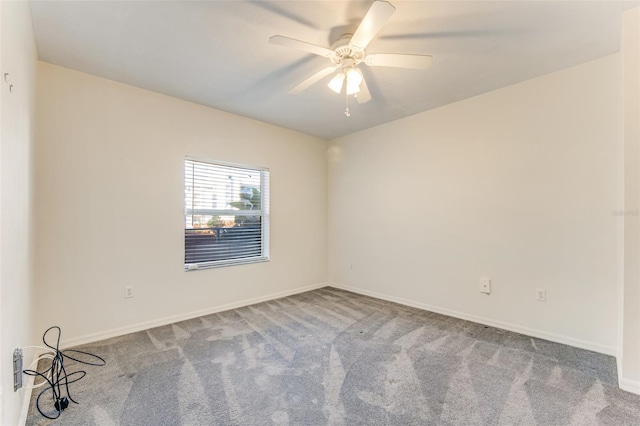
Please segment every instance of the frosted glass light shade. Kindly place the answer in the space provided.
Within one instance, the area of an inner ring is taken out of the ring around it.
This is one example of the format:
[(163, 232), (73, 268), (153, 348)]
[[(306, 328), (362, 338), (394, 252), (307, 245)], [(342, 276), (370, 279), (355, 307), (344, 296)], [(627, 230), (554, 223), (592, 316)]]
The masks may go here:
[(360, 85), (363, 79), (361, 71), (355, 68), (352, 68), (347, 71), (346, 75), (347, 85), (347, 94), (349, 95), (357, 93), (360, 91)]
[(336, 74), (331, 80), (328, 85), (329, 88), (338, 94), (341, 93), (345, 76), (341, 71), (340, 73)]

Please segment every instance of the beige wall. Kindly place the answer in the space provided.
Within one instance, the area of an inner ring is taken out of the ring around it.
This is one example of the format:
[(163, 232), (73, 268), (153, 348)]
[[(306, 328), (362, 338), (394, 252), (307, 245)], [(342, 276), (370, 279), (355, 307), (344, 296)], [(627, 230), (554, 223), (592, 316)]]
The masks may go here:
[[(34, 139), (36, 52), (28, 4), (24, 2), (0, 2), (0, 76), (9, 73), (9, 83), (0, 78), (0, 307), (0, 360), (1, 384), (0, 425), (17, 425), (24, 407), (25, 389), (13, 392), (12, 355), (14, 348), (33, 344), (35, 340), (32, 325), (34, 289), (32, 276), (33, 244), (32, 156)], [(25, 350), (25, 361), (29, 362), (34, 352)], [(9, 93), (9, 84), (15, 85), (13, 93)]]
[[(40, 312), (51, 306), (66, 306), (56, 318), (67, 344), (96, 339), (324, 283), (328, 279), (341, 286), (473, 320), (613, 354), (620, 345), (615, 331), (620, 299), (626, 302), (625, 315), (637, 315), (640, 299), (622, 297), (639, 289), (626, 274), (622, 287), (615, 284), (620, 265), (617, 228), (621, 224), (619, 190), (622, 95), (622, 55), (608, 57), (332, 141), (328, 150), (329, 172), (327, 177), (325, 141), (237, 116), (44, 63), (38, 68), (37, 214), (36, 278)], [(182, 162), (186, 155), (271, 168), (271, 262), (184, 273), (182, 267), (183, 245)], [(625, 377), (636, 380), (634, 364), (640, 343), (632, 318), (624, 316)], [(492, 277), (493, 293), (488, 297), (477, 292), (479, 277)], [(546, 288), (548, 302), (535, 301), (535, 288)], [(50, 317), (38, 315), (38, 331), (52, 324)], [(123, 298), (126, 285), (134, 286), (135, 298)], [(5, 286), (3, 278), (3, 334), (5, 329)], [(631, 138), (627, 119), (625, 154)], [(28, 302), (28, 286), (17, 296)], [(2, 177), (4, 182), (5, 151), (3, 138)], [(627, 76), (625, 91), (634, 87)], [(630, 209), (628, 190), (624, 209)]]
[[(441, 312), (615, 355), (619, 287), (617, 283), (619, 215), (613, 214), (618, 205), (618, 158), (621, 110), (619, 77), (621, 62), (617, 54), (332, 141), (329, 154), (329, 243), (330, 280), (345, 287)], [(494, 292), (488, 296), (479, 293), (479, 277), (491, 277)], [(536, 288), (546, 288), (547, 302), (536, 301)]]
[[(37, 213), (36, 224), (38, 246), (36, 276), (42, 310), (56, 305), (55, 323), (62, 327), (64, 342), (74, 343), (120, 333), (278, 294), (288, 293), (326, 282), (327, 248), (326, 141), (227, 113), (45, 63), (40, 63), (38, 77)], [(183, 272), (184, 252), (184, 156), (271, 168), (271, 262)], [(124, 287), (133, 285), (135, 297), (124, 299)], [(40, 316), (40, 327), (52, 325), (52, 317)]]
[(623, 25), (624, 101), (624, 176), (625, 210), (629, 213), (625, 216), (624, 229), (624, 278), (622, 316), (622, 344), (621, 351), (622, 365), (620, 383), (621, 387), (640, 394), (640, 228), (638, 212), (640, 208), (640, 8), (636, 7), (624, 13)]

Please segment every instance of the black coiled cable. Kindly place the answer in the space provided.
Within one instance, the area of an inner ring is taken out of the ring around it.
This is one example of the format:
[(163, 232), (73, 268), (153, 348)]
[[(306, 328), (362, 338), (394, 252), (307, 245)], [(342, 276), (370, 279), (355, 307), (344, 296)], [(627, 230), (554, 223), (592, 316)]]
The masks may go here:
[[(70, 401), (78, 405), (78, 403), (71, 395), (69, 388), (70, 384), (76, 382), (86, 376), (86, 371), (80, 370), (68, 373), (64, 365), (65, 358), (76, 362), (80, 364), (94, 366), (102, 366), (106, 365), (106, 361), (100, 356), (88, 352), (77, 350), (69, 350), (61, 351), (59, 347), (61, 332), (60, 326), (52, 326), (44, 332), (42, 339), (45, 345), (53, 351), (52, 357), (51, 366), (45, 370), (41, 371), (31, 370), (23, 370), (24, 374), (37, 377), (42, 377), (49, 385), (39, 393), (36, 400), (36, 407), (41, 415), (49, 419), (56, 419), (61, 415), (62, 411), (68, 407)], [(51, 396), (56, 413), (53, 417), (44, 413), (40, 405), (40, 398), (48, 392), (51, 392)], [(57, 337), (55, 346), (50, 345), (47, 341), (47, 334), (52, 330), (57, 330)]]

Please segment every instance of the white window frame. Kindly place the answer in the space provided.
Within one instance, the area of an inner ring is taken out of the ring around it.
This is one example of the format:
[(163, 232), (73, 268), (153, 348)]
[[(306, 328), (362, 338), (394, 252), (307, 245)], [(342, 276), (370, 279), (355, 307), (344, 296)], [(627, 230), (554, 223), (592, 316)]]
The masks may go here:
[[(186, 184), (183, 193), (184, 212), (183, 221), (183, 229), (188, 216), (193, 215), (218, 216), (234, 216), (239, 215), (256, 216), (257, 211), (261, 217), (261, 252), (259, 256), (248, 257), (193, 263), (188, 263), (184, 262), (184, 270), (188, 271), (262, 262), (266, 262), (270, 260), (269, 254), (270, 238), (270, 196), (269, 192), (270, 176), (269, 168), (218, 161), (209, 160), (200, 158), (187, 156), (183, 162), (183, 169), (186, 169), (186, 165), (188, 161), (212, 165), (213, 166), (220, 166), (246, 170), (260, 173), (261, 210), (251, 210), (221, 209), (193, 209), (186, 205)], [(186, 228), (185, 228), (183, 252), (183, 261), (186, 256)], [(185, 184), (188, 176), (184, 176)]]

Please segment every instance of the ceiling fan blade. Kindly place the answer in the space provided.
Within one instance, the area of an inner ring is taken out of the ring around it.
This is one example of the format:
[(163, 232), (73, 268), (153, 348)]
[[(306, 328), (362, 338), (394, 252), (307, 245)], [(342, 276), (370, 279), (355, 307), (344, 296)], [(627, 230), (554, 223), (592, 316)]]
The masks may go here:
[(288, 91), (291, 94), (296, 94), (301, 92), (307, 89), (307, 88), (321, 80), (323, 78), (329, 75), (338, 69), (339, 66), (331, 66), (333, 67), (328, 67), (318, 72), (300, 83)]
[(364, 50), (370, 42), (394, 13), (396, 9), (393, 5), (385, 1), (378, 0), (373, 3), (351, 39), (349, 45), (353, 50)]
[(356, 97), (356, 101), (360, 104), (365, 103), (371, 100), (371, 95), (367, 86), (365, 79), (363, 77), (363, 79), (359, 87), (360, 87), (360, 91), (357, 93)]
[(431, 66), (433, 57), (429, 55), (399, 54), (371, 54), (366, 56), (365, 63), (370, 66), (392, 67), (416, 69), (423, 70), (428, 68)]
[(301, 50), (325, 57), (330, 57), (333, 53), (333, 51), (329, 49), (309, 43), (295, 39), (279, 35), (270, 37), (269, 42), (273, 44), (289, 47)]

